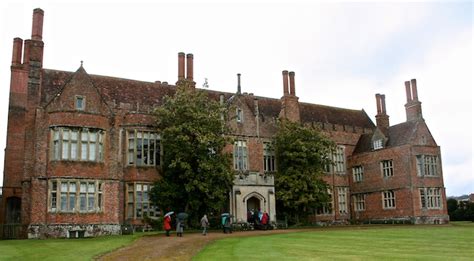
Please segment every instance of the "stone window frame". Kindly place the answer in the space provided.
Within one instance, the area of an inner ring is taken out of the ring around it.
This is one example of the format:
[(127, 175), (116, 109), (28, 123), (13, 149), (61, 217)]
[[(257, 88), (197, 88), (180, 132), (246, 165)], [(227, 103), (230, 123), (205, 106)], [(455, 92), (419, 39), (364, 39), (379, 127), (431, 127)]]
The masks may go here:
[(380, 161), (380, 166), (381, 174), (383, 178), (386, 178), (394, 176), (394, 167), (393, 160), (389, 159), (391, 160), (384, 160)]
[(395, 209), (396, 207), (396, 198), (395, 191), (391, 190), (387, 190), (387, 191), (380, 192), (382, 193), (382, 203), (383, 209)]
[(336, 174), (338, 174), (342, 175), (346, 174), (346, 161), (345, 150), (345, 146), (341, 145), (337, 145), (337, 146), (335, 150), (332, 154), (333, 159), (334, 163), (333, 169)]
[(366, 210), (365, 205), (366, 194), (355, 194), (354, 197), (354, 211), (358, 211), (359, 212), (364, 211)]
[(383, 140), (381, 139), (376, 139), (378, 140), (374, 140), (373, 143), (373, 148), (374, 150), (378, 150), (383, 148)]
[[(74, 213), (87, 214), (100, 213), (104, 212), (104, 195), (103, 191), (105, 182), (100, 180), (88, 179), (55, 178), (48, 180), (48, 212), (61, 214), (68, 213)], [(81, 192), (80, 188), (82, 183), (90, 184), (94, 184), (93, 198), (94, 198), (94, 204), (92, 208), (88, 209), (90, 194), (86, 194), (86, 209), (81, 211)], [(66, 208), (64, 211), (62, 208), (63, 195), (65, 195), (66, 203)], [(63, 192), (63, 184), (67, 185), (67, 191)], [(71, 198), (74, 198), (73, 206), (71, 206)]]
[(417, 173), (418, 176), (435, 177), (439, 177), (440, 175), (439, 159), (438, 155), (433, 155), (419, 154), (421, 155), (416, 155), (416, 159)]
[(364, 167), (361, 165), (357, 165), (359, 166), (354, 166), (352, 169), (353, 174), (353, 178), (354, 182), (362, 182), (363, 180), (364, 171)]
[(242, 123), (244, 122), (244, 118), (243, 111), (240, 107), (237, 107), (236, 110), (236, 122), (238, 123)]
[(328, 202), (323, 204), (321, 207), (317, 208), (317, 211), (316, 211), (318, 215), (333, 215), (333, 209), (334, 211), (333, 204), (334, 200), (331, 188), (328, 188), (327, 191), (329, 197), (329, 201)]
[[(84, 111), (86, 107), (86, 97), (81, 95), (75, 95), (74, 104), (74, 108), (79, 111)], [(78, 101), (81, 100), (82, 106), (83, 107), (79, 107), (78, 105)]]
[(233, 157), (234, 169), (238, 171), (248, 171), (249, 169), (249, 161), (248, 156), (249, 156), (247, 144), (247, 140), (239, 139), (234, 141), (233, 148)]
[(50, 129), (50, 135), (51, 139), (50, 144), (50, 161), (67, 161), (90, 162), (104, 162), (105, 155), (104, 150), (106, 136), (106, 132), (102, 129), (98, 128), (81, 127), (71, 126), (52, 126)]
[[(146, 167), (161, 167), (162, 161), (162, 148), (161, 135), (156, 131), (148, 129), (139, 129), (130, 129), (126, 130), (126, 151), (126, 155), (125, 157), (127, 166)], [(149, 161), (143, 164), (143, 157), (139, 164), (138, 155), (143, 155), (147, 154), (149, 159), (152, 154), (153, 156), (152, 161)], [(153, 141), (153, 149), (149, 146), (147, 152), (145, 153), (144, 146), (144, 141), (147, 140), (149, 145)], [(138, 139), (141, 139), (141, 145), (142, 143), (140, 154), (138, 152)], [(133, 133), (133, 136), (130, 134)], [(145, 137), (148, 136), (148, 138)]]
[[(150, 198), (150, 192), (153, 187), (153, 183), (149, 182), (126, 182), (125, 185), (125, 206), (126, 208), (124, 212), (126, 219), (143, 219), (145, 216), (158, 217), (161, 215), (161, 211), (155, 206), (153, 204)], [(138, 192), (146, 192), (146, 194), (144, 193), (139, 194)], [(144, 202), (145, 194), (147, 200)], [(142, 207), (146, 205), (146, 210)], [(138, 197), (142, 200), (137, 201)], [(142, 214), (138, 214), (140, 210)], [(139, 205), (141, 208), (139, 209)], [(146, 185), (146, 191), (145, 189)]]
[(270, 172), (276, 172), (277, 168), (276, 161), (276, 156), (275, 151), (271, 146), (271, 142), (263, 142), (263, 161), (264, 171), (265, 173)]
[(348, 191), (349, 191), (348, 187), (337, 187), (338, 197), (338, 210), (339, 214), (347, 214), (348, 212)]
[(443, 205), (442, 203), (441, 188), (433, 187), (427, 187), (425, 188), (421, 188), (419, 189), (420, 195), (420, 208), (423, 209), (442, 209)]

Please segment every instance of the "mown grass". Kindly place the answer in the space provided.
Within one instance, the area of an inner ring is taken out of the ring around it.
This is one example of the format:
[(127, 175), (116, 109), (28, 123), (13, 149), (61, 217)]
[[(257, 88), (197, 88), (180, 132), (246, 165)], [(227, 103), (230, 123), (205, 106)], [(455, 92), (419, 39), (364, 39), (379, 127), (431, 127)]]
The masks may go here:
[(253, 237), (223, 239), (210, 244), (195, 256), (193, 260), (474, 260), (474, 223), (455, 223), (445, 226), (423, 226), (349, 227), (345, 229), (323, 229), (305, 232)]
[(138, 238), (151, 233), (135, 233), (134, 235), (118, 236), (107, 236), (94, 238), (74, 239), (59, 239), (37, 240), (4, 240), (0, 241), (0, 260), (40, 260), (44, 261), (55, 260), (65, 260), (69, 261), (84, 260), (90, 260), (94, 257), (100, 254), (106, 253), (131, 243)]

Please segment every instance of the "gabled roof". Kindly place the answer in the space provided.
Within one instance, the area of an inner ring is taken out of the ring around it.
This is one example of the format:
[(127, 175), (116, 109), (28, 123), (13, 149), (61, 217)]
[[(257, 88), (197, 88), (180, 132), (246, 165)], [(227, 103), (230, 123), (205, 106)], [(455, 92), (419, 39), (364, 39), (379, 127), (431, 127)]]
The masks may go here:
[[(433, 138), (424, 120), (420, 119), (415, 121), (409, 121), (405, 122), (389, 127), (388, 132), (388, 140), (385, 146), (387, 148), (397, 147), (409, 144), (414, 145), (432, 145), (436, 146), (436, 143)], [(353, 154), (368, 152), (372, 151), (372, 137), (374, 133), (366, 134), (361, 136), (355, 149)], [(426, 136), (424, 142), (420, 142), (419, 133), (426, 131)]]
[[(89, 75), (94, 84), (108, 104), (113, 106), (113, 104), (119, 105), (121, 103), (135, 105), (138, 103), (142, 106), (158, 106), (162, 104), (163, 97), (167, 95), (173, 95), (175, 91), (175, 86), (113, 77), (94, 75)], [(364, 110), (353, 110), (321, 105), (305, 103), (300, 103), (300, 109), (301, 121), (305, 123), (312, 122), (320, 122), (344, 125), (356, 126), (366, 128), (374, 128), (374, 124), (367, 115)], [(73, 72), (69, 72), (56, 70), (43, 69), (42, 86), (42, 103), (43, 105), (59, 92), (68, 79), (72, 76)], [(255, 114), (254, 98), (258, 98), (259, 112), (264, 119), (278, 118), (281, 110), (281, 101), (278, 99), (243, 94), (239, 96)], [(219, 95), (223, 94), (226, 101), (236, 94), (209, 90), (205, 90), (212, 99), (219, 100)]]

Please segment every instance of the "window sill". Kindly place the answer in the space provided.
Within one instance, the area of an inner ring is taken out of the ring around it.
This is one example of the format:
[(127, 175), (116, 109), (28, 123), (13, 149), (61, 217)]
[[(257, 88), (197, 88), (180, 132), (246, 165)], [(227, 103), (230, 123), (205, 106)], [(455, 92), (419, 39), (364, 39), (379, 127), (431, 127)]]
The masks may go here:
[(161, 165), (141, 165), (127, 164), (126, 167), (129, 168), (136, 168), (151, 169), (149, 168), (161, 169)]
[(105, 212), (103, 210), (97, 211), (86, 212), (78, 211), (56, 211), (48, 210), (48, 213), (51, 214), (71, 215), (74, 214), (74, 215), (78, 214), (82, 215), (93, 214), (100, 214)]
[(104, 164), (104, 161), (93, 161), (75, 160), (50, 160), (51, 163), (57, 163), (74, 164), (78, 163), (81, 164)]

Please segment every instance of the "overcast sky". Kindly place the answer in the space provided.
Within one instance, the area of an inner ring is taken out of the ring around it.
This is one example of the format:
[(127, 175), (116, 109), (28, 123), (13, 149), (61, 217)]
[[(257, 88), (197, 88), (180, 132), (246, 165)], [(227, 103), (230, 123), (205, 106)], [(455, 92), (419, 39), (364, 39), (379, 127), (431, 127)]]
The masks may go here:
[[(306, 1), (268, 1), (256, 3), (252, 1), (240, 1), (236, 3), (173, 1), (150, 2), (100, 1), (19, 1), (1, 0), (0, 8), (0, 147), (5, 148), (12, 44), (14, 38), (31, 39), (32, 9), (39, 7), (45, 11), (43, 34), (44, 49), (44, 68), (76, 71), (82, 59), (87, 73), (148, 81), (160, 80), (175, 83), (177, 79), (177, 52), (194, 53), (194, 77), (199, 87), (207, 77), (210, 89), (231, 92), (236, 92), (236, 73), (242, 73), (242, 91), (274, 98), (282, 97), (282, 70), (296, 71), (296, 93), (300, 101), (352, 109), (364, 109), (374, 122), (376, 112), (375, 93), (385, 94), (390, 123), (394, 125), (406, 121), (404, 105), (406, 101), (404, 81), (417, 78), (419, 99), (422, 103), (423, 115), (436, 141), (441, 147), (444, 178), (448, 196), (474, 193), (474, 180), (472, 156), (473, 44), (473, 4), (469, 2), (416, 3), (350, 2), (328, 3), (310, 3)], [(1, 149), (0, 158), (5, 157)]]

